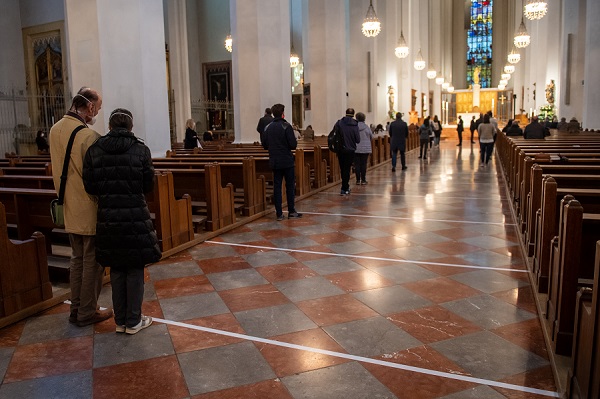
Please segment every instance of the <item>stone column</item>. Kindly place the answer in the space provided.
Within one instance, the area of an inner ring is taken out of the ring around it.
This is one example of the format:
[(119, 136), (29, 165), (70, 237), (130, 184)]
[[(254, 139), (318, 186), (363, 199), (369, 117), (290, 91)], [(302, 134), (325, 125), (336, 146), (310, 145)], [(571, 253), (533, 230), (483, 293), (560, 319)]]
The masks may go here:
[(12, 88), (19, 89), (25, 89), (26, 84), (25, 79), (24, 51), (23, 49), (19, 0), (5, 0), (0, 3), (0, 36), (7, 45), (2, 46), (3, 50), (2, 61), (0, 61), (0, 91), (5, 91)]
[[(343, 0), (309, 0), (303, 3), (303, 13), (305, 17), (303, 48), (305, 71), (305, 83), (310, 83), (311, 97), (311, 110), (306, 111), (306, 125), (311, 124), (317, 135), (328, 134), (335, 122), (343, 116), (346, 108), (353, 105), (347, 103), (346, 94), (347, 90), (346, 77), (347, 62), (346, 55), (346, 14)], [(355, 28), (360, 30), (360, 26)]]
[(174, 128), (176, 133), (177, 141), (180, 142), (184, 139), (186, 127), (185, 123), (191, 116), (190, 76), (189, 72), (188, 51), (187, 26), (186, 13), (186, 0), (173, 0), (165, 3), (168, 5), (167, 13), (168, 25), (169, 69), (172, 98), (174, 102)]
[(259, 118), (263, 116), (265, 108), (277, 103), (285, 105), (286, 121), (292, 122), (291, 79), (291, 69), (289, 64), (290, 48), (290, 8), (289, 0), (230, 0), (231, 30), (233, 41), (232, 64), (232, 81), (235, 122), (235, 143), (251, 143), (260, 140), (256, 128)]
[(162, 0), (133, 0), (126, 2), (115, 0), (65, 0), (65, 21), (68, 32), (67, 44), (72, 92), (76, 92), (81, 86), (94, 87), (100, 91), (103, 97), (103, 108), (94, 129), (103, 134), (107, 131), (109, 113), (117, 107), (129, 109), (134, 115), (134, 133), (145, 141), (154, 156), (164, 156), (166, 150), (170, 148), (168, 104), (166, 74), (164, 20)]

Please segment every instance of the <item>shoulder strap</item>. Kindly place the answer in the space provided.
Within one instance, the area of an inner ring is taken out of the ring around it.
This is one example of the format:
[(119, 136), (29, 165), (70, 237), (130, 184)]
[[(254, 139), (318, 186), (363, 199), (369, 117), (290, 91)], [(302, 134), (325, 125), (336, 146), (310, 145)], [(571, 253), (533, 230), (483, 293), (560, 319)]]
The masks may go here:
[(70, 155), (73, 145), (76, 134), (81, 130), (87, 126), (84, 125), (80, 125), (74, 129), (70, 137), (66, 150), (63, 168), (60, 180), (60, 185), (58, 201), (59, 204), (62, 205), (64, 201), (64, 196), (66, 188), (66, 183), (68, 171), (68, 167), (70, 159)]

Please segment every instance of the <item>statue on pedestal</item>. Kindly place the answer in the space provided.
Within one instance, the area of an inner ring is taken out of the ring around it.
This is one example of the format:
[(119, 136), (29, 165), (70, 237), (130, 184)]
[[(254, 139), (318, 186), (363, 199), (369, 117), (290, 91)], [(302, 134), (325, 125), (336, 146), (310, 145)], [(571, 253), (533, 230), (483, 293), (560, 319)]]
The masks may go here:
[(388, 113), (392, 119), (395, 118), (394, 104), (395, 102), (395, 91), (394, 87), (391, 85), (389, 86), (388, 87), (388, 99), (389, 109)]
[(480, 71), (481, 71), (479, 66), (478, 66), (474, 69), (473, 76), (473, 81), (475, 85), (479, 85), (480, 81)]

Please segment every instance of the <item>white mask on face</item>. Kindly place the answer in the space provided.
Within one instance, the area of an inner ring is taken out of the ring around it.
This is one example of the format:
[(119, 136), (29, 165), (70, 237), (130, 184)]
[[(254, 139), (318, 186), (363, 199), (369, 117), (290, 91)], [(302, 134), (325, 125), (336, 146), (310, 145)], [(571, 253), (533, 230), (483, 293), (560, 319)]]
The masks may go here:
[(87, 122), (88, 125), (94, 125), (97, 119), (95, 115), (94, 117), (92, 117), (90, 121)]

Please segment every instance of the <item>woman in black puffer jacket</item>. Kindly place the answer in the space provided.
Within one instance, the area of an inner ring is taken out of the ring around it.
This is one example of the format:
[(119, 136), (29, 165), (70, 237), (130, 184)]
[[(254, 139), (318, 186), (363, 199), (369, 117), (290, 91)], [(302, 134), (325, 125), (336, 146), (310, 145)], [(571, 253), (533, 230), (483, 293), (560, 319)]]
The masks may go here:
[(84, 160), (83, 179), (86, 192), (98, 198), (98, 207), (96, 233), (96, 259), (102, 266), (111, 268), (111, 279), (115, 317), (116, 331), (134, 334), (151, 324), (152, 318), (141, 315), (141, 307), (143, 296), (143, 270), (145, 265), (156, 262), (162, 258), (157, 237), (145, 199), (145, 194), (153, 190), (154, 172), (149, 148), (131, 132), (133, 125), (132, 115), (129, 110), (118, 108), (111, 113), (109, 120), (109, 133), (96, 141), (88, 150)]

